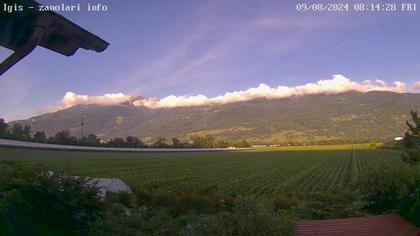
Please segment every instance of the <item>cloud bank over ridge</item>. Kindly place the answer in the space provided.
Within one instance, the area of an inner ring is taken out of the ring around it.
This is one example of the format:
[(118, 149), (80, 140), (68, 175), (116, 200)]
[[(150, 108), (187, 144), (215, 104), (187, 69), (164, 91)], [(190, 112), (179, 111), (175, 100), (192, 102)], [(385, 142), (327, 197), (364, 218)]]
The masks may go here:
[(276, 99), (313, 94), (335, 94), (350, 91), (368, 92), (371, 91), (388, 91), (401, 93), (407, 91), (407, 87), (405, 83), (398, 81), (389, 84), (381, 80), (374, 80), (376, 81), (367, 80), (360, 83), (351, 80), (340, 74), (334, 74), (330, 79), (320, 80), (315, 83), (308, 83), (304, 85), (292, 87), (285, 86), (271, 87), (262, 83), (258, 87), (252, 88), (242, 91), (229, 92), (215, 97), (208, 97), (203, 95), (189, 96), (179, 96), (171, 95), (161, 99), (145, 98), (141, 98), (121, 93), (106, 94), (101, 96), (95, 96), (81, 95), (71, 92), (67, 92), (62, 99), (60, 105), (56, 107), (46, 110), (50, 112), (71, 107), (76, 105), (83, 104), (116, 105), (123, 103), (130, 103), (138, 107), (146, 107), (151, 109), (164, 108), (186, 107), (207, 105), (224, 104), (251, 100), (260, 98), (271, 99)]

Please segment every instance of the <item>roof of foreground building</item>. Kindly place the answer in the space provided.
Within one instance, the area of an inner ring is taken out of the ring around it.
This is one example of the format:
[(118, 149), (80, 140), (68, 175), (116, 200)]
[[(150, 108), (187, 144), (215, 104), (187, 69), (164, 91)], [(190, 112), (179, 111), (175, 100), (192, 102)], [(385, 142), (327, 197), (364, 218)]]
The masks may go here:
[(420, 236), (420, 232), (418, 228), (402, 217), (397, 214), (389, 214), (385, 215), (342, 219), (324, 220), (310, 220), (298, 221), (296, 227), (295, 236), (316, 236), (320, 235), (325, 236), (369, 236)]

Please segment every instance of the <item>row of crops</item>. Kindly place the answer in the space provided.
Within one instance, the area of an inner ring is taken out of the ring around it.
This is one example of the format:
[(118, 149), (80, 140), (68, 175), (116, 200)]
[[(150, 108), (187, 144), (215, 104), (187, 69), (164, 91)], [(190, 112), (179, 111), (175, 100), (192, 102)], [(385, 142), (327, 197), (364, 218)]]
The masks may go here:
[[(42, 151), (33, 151), (29, 158), (21, 158), (22, 162), (29, 164), (40, 162), (49, 166), (53, 169), (63, 170), (72, 174), (99, 177), (121, 178), (131, 186), (154, 191), (159, 190), (206, 192), (221, 191), (237, 194), (242, 193), (254, 193), (258, 194), (271, 193), (285, 190), (300, 192), (325, 189), (333, 186), (344, 187), (357, 184), (370, 173), (389, 168), (394, 168), (402, 164), (397, 153), (389, 150), (375, 149), (350, 150), (280, 151), (264, 152), (234, 152), (212, 153), (154, 153), (132, 154), (110, 153), (65, 153)], [(6, 156), (22, 155), (11, 150), (5, 151), (0, 151), (0, 159)]]

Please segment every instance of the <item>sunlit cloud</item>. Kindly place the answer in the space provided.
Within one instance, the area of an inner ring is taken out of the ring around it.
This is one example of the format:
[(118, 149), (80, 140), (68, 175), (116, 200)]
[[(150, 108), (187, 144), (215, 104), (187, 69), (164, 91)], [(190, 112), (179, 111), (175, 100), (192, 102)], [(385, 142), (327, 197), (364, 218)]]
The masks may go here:
[(64, 96), (61, 101), (60, 105), (51, 107), (48, 107), (41, 110), (42, 113), (54, 112), (60, 110), (72, 107), (78, 105), (98, 104), (99, 105), (118, 105), (131, 100), (133, 96), (126, 95), (122, 93), (113, 93), (107, 94), (100, 96), (95, 96), (81, 95), (71, 92), (66, 92)]
[(373, 81), (369, 80), (363, 81), (362, 83), (354, 82), (340, 74), (332, 75), (332, 78), (327, 80), (321, 80), (315, 83), (310, 83), (300, 86), (291, 87), (285, 86), (271, 87), (265, 84), (260, 84), (257, 88), (252, 88), (242, 91), (229, 92), (219, 96), (213, 97), (208, 97), (203, 95), (191, 96), (168, 96), (159, 100), (155, 99), (147, 99), (137, 100), (132, 103), (136, 106), (143, 106), (149, 108), (169, 108), (191, 106), (197, 106), (217, 104), (224, 104), (245, 101), (262, 98), (269, 99), (278, 99), (311, 94), (335, 94), (350, 91), (368, 92), (369, 91), (382, 91), (403, 92), (407, 89), (405, 83), (397, 81), (390, 85), (380, 80)]
[(180, 96), (172, 95), (159, 99), (137, 97), (121, 93), (107, 94), (100, 96), (95, 96), (81, 95), (71, 92), (67, 92), (61, 100), (61, 104), (50, 111), (68, 108), (80, 104), (118, 105), (127, 102), (137, 107), (144, 107), (152, 109), (165, 108), (188, 107), (193, 106), (216, 105), (224, 104), (247, 101), (257, 99), (277, 99), (314, 94), (336, 94), (351, 91), (365, 92), (374, 91), (388, 91), (400, 93), (407, 91), (407, 87), (404, 82), (396, 81), (391, 84), (381, 80), (366, 80), (360, 83), (351, 80), (340, 74), (335, 74), (330, 79), (320, 80), (314, 83), (308, 83), (304, 85), (291, 87), (285, 86), (271, 87), (263, 83), (256, 87), (241, 91), (236, 91), (213, 97), (208, 97), (204, 95), (188, 96)]

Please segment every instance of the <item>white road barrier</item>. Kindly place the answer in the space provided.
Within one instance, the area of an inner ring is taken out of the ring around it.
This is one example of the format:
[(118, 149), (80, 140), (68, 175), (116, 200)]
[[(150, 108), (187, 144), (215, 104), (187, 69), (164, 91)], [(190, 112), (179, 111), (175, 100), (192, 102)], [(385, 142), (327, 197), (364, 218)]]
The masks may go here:
[(63, 145), (49, 144), (30, 142), (18, 141), (12, 140), (0, 139), (0, 146), (9, 147), (37, 148), (44, 149), (70, 150), (93, 151), (102, 151), (125, 152), (216, 152), (225, 151), (242, 150), (244, 149), (216, 148), (121, 148), (99, 147), (91, 147), (81, 146)]

